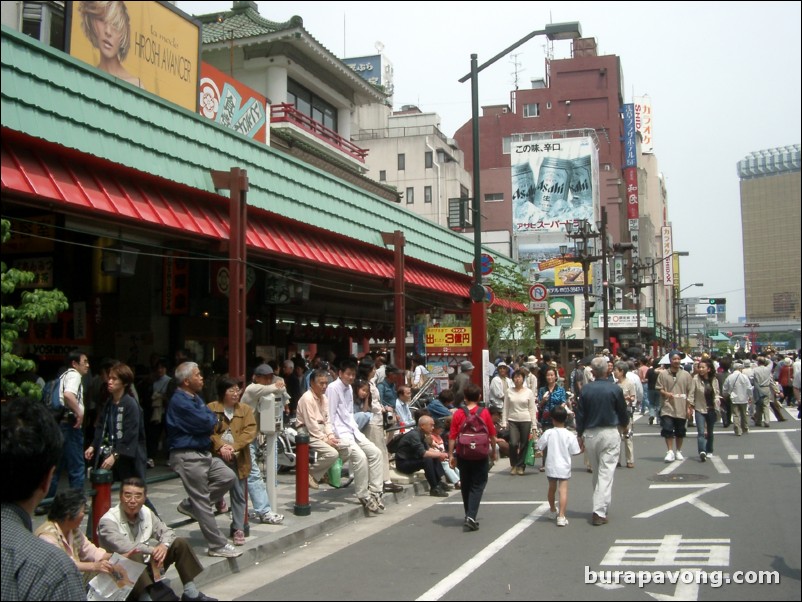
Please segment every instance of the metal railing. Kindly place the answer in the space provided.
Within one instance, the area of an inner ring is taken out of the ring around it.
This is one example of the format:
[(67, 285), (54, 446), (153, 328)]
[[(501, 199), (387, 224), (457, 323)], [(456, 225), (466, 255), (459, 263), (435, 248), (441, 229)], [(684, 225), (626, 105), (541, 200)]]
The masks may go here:
[(288, 123), (294, 124), (315, 137), (325, 142), (359, 161), (364, 163), (369, 151), (361, 148), (341, 136), (335, 131), (297, 110), (293, 105), (286, 103), (271, 105), (271, 124)]

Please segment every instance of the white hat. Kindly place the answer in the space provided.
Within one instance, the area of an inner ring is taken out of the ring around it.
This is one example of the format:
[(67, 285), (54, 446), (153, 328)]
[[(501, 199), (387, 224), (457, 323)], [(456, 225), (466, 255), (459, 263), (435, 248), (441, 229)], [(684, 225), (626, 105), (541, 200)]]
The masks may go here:
[(466, 371), (473, 370), (474, 366), (470, 361), (466, 360), (460, 364), (460, 365), (462, 372)]

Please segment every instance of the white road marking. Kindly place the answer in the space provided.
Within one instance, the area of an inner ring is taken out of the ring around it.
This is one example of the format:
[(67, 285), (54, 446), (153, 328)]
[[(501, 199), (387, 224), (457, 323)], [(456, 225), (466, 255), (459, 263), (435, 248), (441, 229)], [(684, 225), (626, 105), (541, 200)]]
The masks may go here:
[(718, 456), (711, 456), (713, 457), (708, 456), (708, 460), (712, 462), (717, 471), (721, 474), (730, 474), (730, 469), (725, 465), (723, 460)]
[(669, 534), (660, 539), (616, 539), (601, 562), (601, 566), (686, 566), (691, 563), (697, 566), (729, 566), (731, 539), (690, 539), (678, 534)]
[(753, 454), (744, 454), (743, 458), (746, 460), (750, 460), (755, 458), (755, 455)]
[(674, 461), (670, 463), (667, 467), (658, 473), (658, 474), (662, 475), (666, 475), (671, 473), (678, 469), (685, 460), (684, 459), (680, 461)]
[(547, 512), (549, 508), (548, 504), (542, 504), (528, 515), (487, 546), (480, 552), (434, 586), (420, 596), (415, 600), (435, 601), (440, 599), (477, 569), (483, 565), (536, 521), (541, 516)]
[(784, 447), (791, 457), (797, 468), (798, 472), (802, 473), (802, 456), (793, 444), (790, 439), (785, 433), (781, 433), (780, 437)]
[(654, 484), (650, 485), (649, 489), (699, 489), (699, 491), (692, 493), (647, 511), (635, 515), (634, 518), (649, 518), (667, 510), (674, 508), (682, 504), (687, 503), (696, 507), (712, 517), (728, 517), (728, 515), (698, 498), (706, 493), (725, 487), (729, 483), (713, 483), (705, 485), (687, 484)]
[(737, 454), (731, 454), (727, 456), (728, 461), (729, 460), (737, 460), (739, 459), (739, 455)]

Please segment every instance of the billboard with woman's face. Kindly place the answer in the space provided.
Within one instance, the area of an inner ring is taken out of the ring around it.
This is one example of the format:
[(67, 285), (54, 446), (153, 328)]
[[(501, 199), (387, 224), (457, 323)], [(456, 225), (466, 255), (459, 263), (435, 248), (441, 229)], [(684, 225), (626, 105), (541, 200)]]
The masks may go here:
[(125, 82), (144, 89), (192, 111), (197, 111), (200, 44), (201, 40), (200, 23), (166, 2), (77, 1), (67, 3), (67, 49), (70, 54)]

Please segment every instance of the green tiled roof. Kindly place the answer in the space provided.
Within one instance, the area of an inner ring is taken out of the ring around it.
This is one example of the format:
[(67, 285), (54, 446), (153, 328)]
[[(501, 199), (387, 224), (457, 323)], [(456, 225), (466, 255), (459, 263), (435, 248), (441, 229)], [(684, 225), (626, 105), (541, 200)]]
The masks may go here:
[(289, 21), (282, 23), (270, 21), (260, 16), (254, 2), (236, 2), (233, 10), (194, 16), (202, 23), (203, 44), (208, 44), (235, 39), (244, 39), (273, 33), (284, 30), (298, 28), (303, 26), (303, 20), (298, 16), (293, 16)]
[[(198, 115), (115, 78), (84, 63), (3, 26), (0, 57), (2, 97), (0, 106), (2, 126), (109, 160), (134, 169), (209, 192), (214, 192), (209, 171), (237, 167), (247, 169), (250, 187), (247, 201), (253, 206), (382, 248), (381, 232), (400, 230), (406, 234), (406, 255), (464, 275), (464, 263), (473, 261), (473, 241), (310, 165), (233, 132)], [(503, 263), (511, 263), (510, 258), (498, 258)]]

